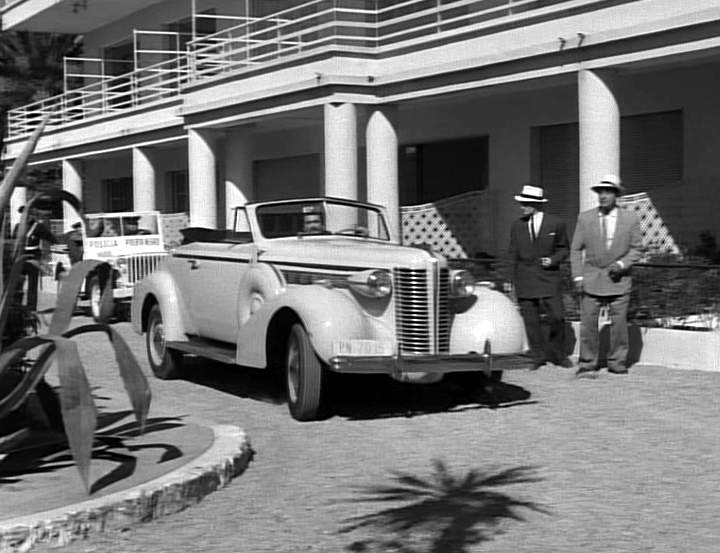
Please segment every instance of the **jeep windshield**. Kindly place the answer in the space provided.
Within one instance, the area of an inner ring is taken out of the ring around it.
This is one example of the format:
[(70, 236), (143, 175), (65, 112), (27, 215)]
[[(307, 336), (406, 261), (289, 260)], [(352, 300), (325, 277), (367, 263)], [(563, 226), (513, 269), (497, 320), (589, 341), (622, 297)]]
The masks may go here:
[(159, 233), (159, 224), (157, 214), (154, 213), (132, 214), (120, 214), (90, 215), (87, 216), (88, 227), (86, 233), (88, 238), (145, 235), (155, 235)]
[(295, 236), (306, 237), (334, 235), (353, 236), (388, 241), (389, 236), (384, 218), (381, 211), (371, 206), (340, 203), (327, 200), (313, 200), (300, 202), (276, 203), (258, 206), (255, 212), (261, 234), (266, 238), (275, 238)]

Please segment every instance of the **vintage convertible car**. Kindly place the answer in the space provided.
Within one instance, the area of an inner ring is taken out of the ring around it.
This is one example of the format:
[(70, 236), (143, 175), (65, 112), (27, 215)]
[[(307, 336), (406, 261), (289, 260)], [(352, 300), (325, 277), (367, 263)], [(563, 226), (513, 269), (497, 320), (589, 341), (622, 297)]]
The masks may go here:
[(469, 272), (449, 269), (446, 259), (425, 249), (399, 245), (391, 240), (382, 206), (335, 198), (318, 198), (252, 203), (236, 209), (233, 230), (185, 229), (185, 243), (173, 251), (159, 268), (136, 286), (131, 307), (132, 324), (138, 333), (145, 333), (150, 367), (159, 378), (172, 378), (180, 371), (183, 354), (189, 353), (237, 365), (260, 368), (283, 367), (290, 413), (300, 421), (318, 417), (323, 399), (326, 370), (348, 373), (384, 373), (405, 381), (435, 382), (448, 372), (473, 371), (480, 378), (499, 380), (503, 370), (529, 367), (528, 359), (523, 355), (524, 329), (519, 313), (508, 297), (486, 286), (477, 286)]

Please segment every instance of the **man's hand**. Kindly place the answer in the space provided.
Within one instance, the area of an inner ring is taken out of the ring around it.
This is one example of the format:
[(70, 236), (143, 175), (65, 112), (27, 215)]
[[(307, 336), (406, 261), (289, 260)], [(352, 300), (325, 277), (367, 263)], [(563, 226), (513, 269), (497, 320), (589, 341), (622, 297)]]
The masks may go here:
[(578, 279), (574, 281), (574, 288), (576, 293), (579, 294), (583, 294), (584, 290), (583, 281), (583, 279)]
[(613, 263), (608, 270), (608, 274), (611, 279), (616, 282), (619, 281), (622, 276), (622, 266), (617, 263)]
[(541, 265), (543, 268), (547, 268), (551, 266), (552, 265), (552, 261), (550, 257), (541, 257), (540, 260)]

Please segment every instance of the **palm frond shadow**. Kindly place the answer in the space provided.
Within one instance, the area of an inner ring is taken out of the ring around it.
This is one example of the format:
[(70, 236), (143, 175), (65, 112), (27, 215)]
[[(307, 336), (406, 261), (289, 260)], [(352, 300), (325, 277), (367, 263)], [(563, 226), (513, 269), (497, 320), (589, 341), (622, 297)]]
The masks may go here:
[(400, 553), (466, 553), (471, 546), (490, 540), (501, 531), (499, 527), (504, 518), (524, 522), (523, 511), (529, 510), (546, 514), (551, 513), (536, 502), (519, 499), (498, 489), (504, 486), (540, 482), (534, 467), (521, 466), (489, 474), (474, 469), (461, 476), (451, 474), (443, 461), (435, 460), (433, 474), (427, 479), (404, 473), (395, 473), (390, 484), (370, 487), (360, 490), (360, 496), (350, 501), (356, 503), (373, 503), (384, 505), (379, 511), (347, 518), (339, 532), (344, 534), (362, 530), (373, 537), (354, 541), (345, 549), (355, 552), (383, 552), (394, 551)]
[[(115, 467), (97, 479), (91, 486), (90, 493), (94, 493), (116, 482), (130, 477), (135, 471), (138, 459), (132, 454), (142, 450), (153, 449), (163, 451), (158, 462), (162, 463), (176, 459), (183, 455), (183, 451), (175, 445), (161, 442), (145, 443), (134, 445), (128, 440), (140, 435), (140, 428), (135, 420), (120, 424), (115, 424), (132, 415), (132, 411), (119, 411), (101, 414), (92, 452), (92, 459), (102, 459), (115, 463)], [(0, 459), (0, 485), (17, 483), (33, 474), (54, 472), (75, 465), (75, 461), (69, 451), (66, 438), (58, 433), (44, 433), (35, 436), (27, 446), (11, 451)], [(179, 417), (155, 417), (147, 420), (144, 435), (175, 428), (185, 425)]]

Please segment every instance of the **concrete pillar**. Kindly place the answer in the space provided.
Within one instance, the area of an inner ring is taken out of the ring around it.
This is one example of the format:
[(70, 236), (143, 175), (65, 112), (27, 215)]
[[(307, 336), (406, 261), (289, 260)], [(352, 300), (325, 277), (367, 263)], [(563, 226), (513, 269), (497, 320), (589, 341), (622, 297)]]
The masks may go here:
[(210, 131), (204, 130), (188, 129), (188, 168), (189, 190), (189, 205), (190, 225), (211, 228), (217, 228), (217, 190), (215, 138)]
[(324, 105), (324, 147), (325, 179), (325, 195), (350, 199), (358, 199), (357, 134), (357, 119), (356, 106), (351, 103), (332, 103)]
[(228, 134), (225, 144), (225, 203), (226, 207), (225, 224), (226, 228), (231, 228), (233, 224), (234, 207), (241, 206), (254, 199), (252, 140), (252, 127), (248, 125), (232, 129)]
[(148, 211), (157, 209), (156, 193), (157, 183), (157, 174), (155, 157), (153, 149), (148, 148), (134, 147), (132, 151), (133, 175), (133, 209), (136, 211)]
[(397, 109), (393, 106), (370, 110), (366, 130), (367, 174), (367, 198), (369, 202), (380, 204), (387, 208), (391, 238), (396, 241), (400, 241), (400, 223), (398, 177), (398, 138), (396, 130)]
[[(63, 190), (72, 194), (82, 202), (83, 198), (82, 160), (78, 159), (64, 159), (62, 162), (62, 168)], [(64, 201), (63, 207), (64, 231), (71, 231), (71, 225), (81, 219), (75, 210)]]
[(20, 207), (26, 205), (27, 201), (27, 191), (26, 187), (16, 186), (12, 191), (9, 202), (10, 210), (10, 231), (12, 232), (16, 224), (20, 222), (21, 216), (22, 214), (18, 211)]
[(610, 86), (608, 75), (597, 71), (587, 70), (580, 70), (578, 74), (579, 147), (579, 207), (581, 212), (597, 205), (596, 195), (589, 188), (607, 174), (620, 174), (620, 113), (618, 104)]

